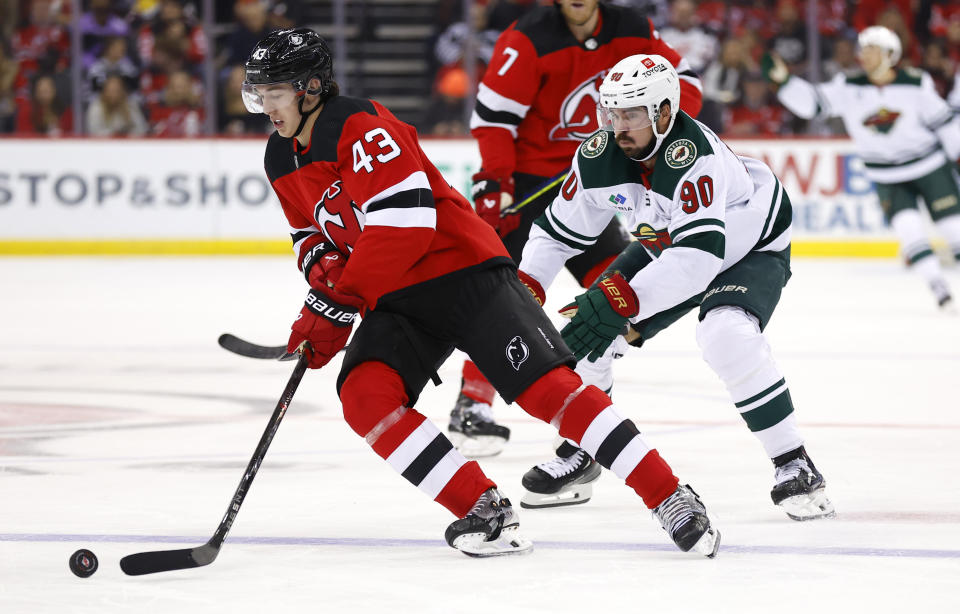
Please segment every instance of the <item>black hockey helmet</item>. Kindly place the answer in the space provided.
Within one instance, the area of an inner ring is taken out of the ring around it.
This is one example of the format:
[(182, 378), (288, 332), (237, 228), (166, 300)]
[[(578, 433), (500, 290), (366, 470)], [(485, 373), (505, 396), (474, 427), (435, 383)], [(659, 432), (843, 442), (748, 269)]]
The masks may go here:
[[(326, 42), (315, 32), (307, 27), (274, 31), (259, 41), (252, 51), (245, 65), (245, 82), (252, 85), (291, 83), (297, 92), (304, 92), (326, 98), (333, 83), (332, 55)], [(318, 78), (321, 84), (318, 89), (308, 90), (308, 84), (311, 78)]]

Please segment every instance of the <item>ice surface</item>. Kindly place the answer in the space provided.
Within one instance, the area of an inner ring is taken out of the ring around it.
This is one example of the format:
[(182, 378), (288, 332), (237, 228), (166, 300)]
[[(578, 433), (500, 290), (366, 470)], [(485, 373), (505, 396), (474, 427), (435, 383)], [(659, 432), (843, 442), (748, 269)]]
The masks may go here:
[[(790, 387), (809, 451), (825, 476), (839, 515), (834, 521), (792, 522), (768, 500), (773, 468), (735, 412), (721, 384), (698, 356), (692, 315), (616, 363), (615, 400), (705, 502), (724, 536), (719, 556), (713, 561), (679, 553), (633, 493), (607, 471), (595, 487), (594, 500), (583, 506), (521, 512), (522, 527), (537, 549), (529, 556), (475, 561), (445, 546), (442, 532), (453, 517), (392, 471), (342, 420), (334, 385), (340, 362), (307, 374), (217, 562), (203, 568), (132, 578), (121, 574), (118, 559), (133, 552), (201, 545), (213, 534), (294, 364), (253, 360), (229, 354), (215, 344), (222, 331), (271, 346), (283, 343), (306, 289), (290, 258), (0, 258), (0, 613), (58, 612), (551, 612), (860, 612), (957, 611), (960, 604), (960, 398), (960, 317), (940, 314), (924, 284), (893, 261), (799, 260), (767, 333)], [(497, 404), (497, 417), (514, 431), (505, 453), (480, 464), (518, 502), (521, 476), (531, 465), (549, 458), (553, 431), (513, 406)], [(428, 385), (417, 408), (444, 428), (459, 382), (460, 356), (456, 355), (441, 369), (442, 386)], [(80, 546), (92, 549), (100, 559), (100, 571), (85, 581), (70, 574), (67, 557)], [(577, 291), (566, 274), (548, 292), (553, 313)], [(951, 271), (949, 280), (960, 292), (960, 275)]]

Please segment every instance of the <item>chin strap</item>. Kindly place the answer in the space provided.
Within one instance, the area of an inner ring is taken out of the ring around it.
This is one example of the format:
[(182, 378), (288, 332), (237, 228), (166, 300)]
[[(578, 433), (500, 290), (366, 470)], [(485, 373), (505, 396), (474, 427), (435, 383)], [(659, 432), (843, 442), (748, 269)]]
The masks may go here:
[(298, 108), (301, 118), (296, 131), (291, 138), (295, 138), (300, 134), (306, 123), (308, 116), (318, 109), (322, 105), (324, 101), (321, 99), (313, 108), (306, 112), (304, 112), (303, 107), (305, 96), (298, 101)]

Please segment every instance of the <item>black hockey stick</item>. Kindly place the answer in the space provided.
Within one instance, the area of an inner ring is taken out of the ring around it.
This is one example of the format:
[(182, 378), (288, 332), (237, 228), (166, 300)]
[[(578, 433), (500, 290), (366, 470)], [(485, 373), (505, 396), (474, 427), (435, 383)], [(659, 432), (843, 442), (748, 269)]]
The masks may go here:
[(223, 333), (218, 339), (218, 344), (223, 348), (231, 352), (247, 357), (261, 359), (270, 359), (284, 361), (295, 359), (297, 355), (296, 353), (288, 353), (285, 345), (277, 346), (265, 346), (249, 342), (229, 333)]
[(242, 503), (289, 406), (308, 365), (308, 347), (306, 343), (299, 349), (299, 358), (277, 405), (224, 515), (214, 534), (206, 544), (193, 548), (136, 553), (123, 557), (120, 562), (121, 570), (128, 575), (139, 575), (204, 566), (213, 562), (218, 555), (221, 547), (238, 513)]

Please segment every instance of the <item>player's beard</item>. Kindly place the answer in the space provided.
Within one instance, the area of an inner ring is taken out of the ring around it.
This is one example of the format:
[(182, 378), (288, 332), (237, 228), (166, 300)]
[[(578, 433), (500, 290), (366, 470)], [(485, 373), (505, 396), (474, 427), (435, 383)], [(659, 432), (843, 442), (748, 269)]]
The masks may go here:
[(656, 145), (656, 138), (652, 137), (648, 143), (641, 148), (637, 148), (635, 141), (629, 137), (617, 138), (617, 144), (627, 157), (637, 161), (641, 161), (648, 157)]

